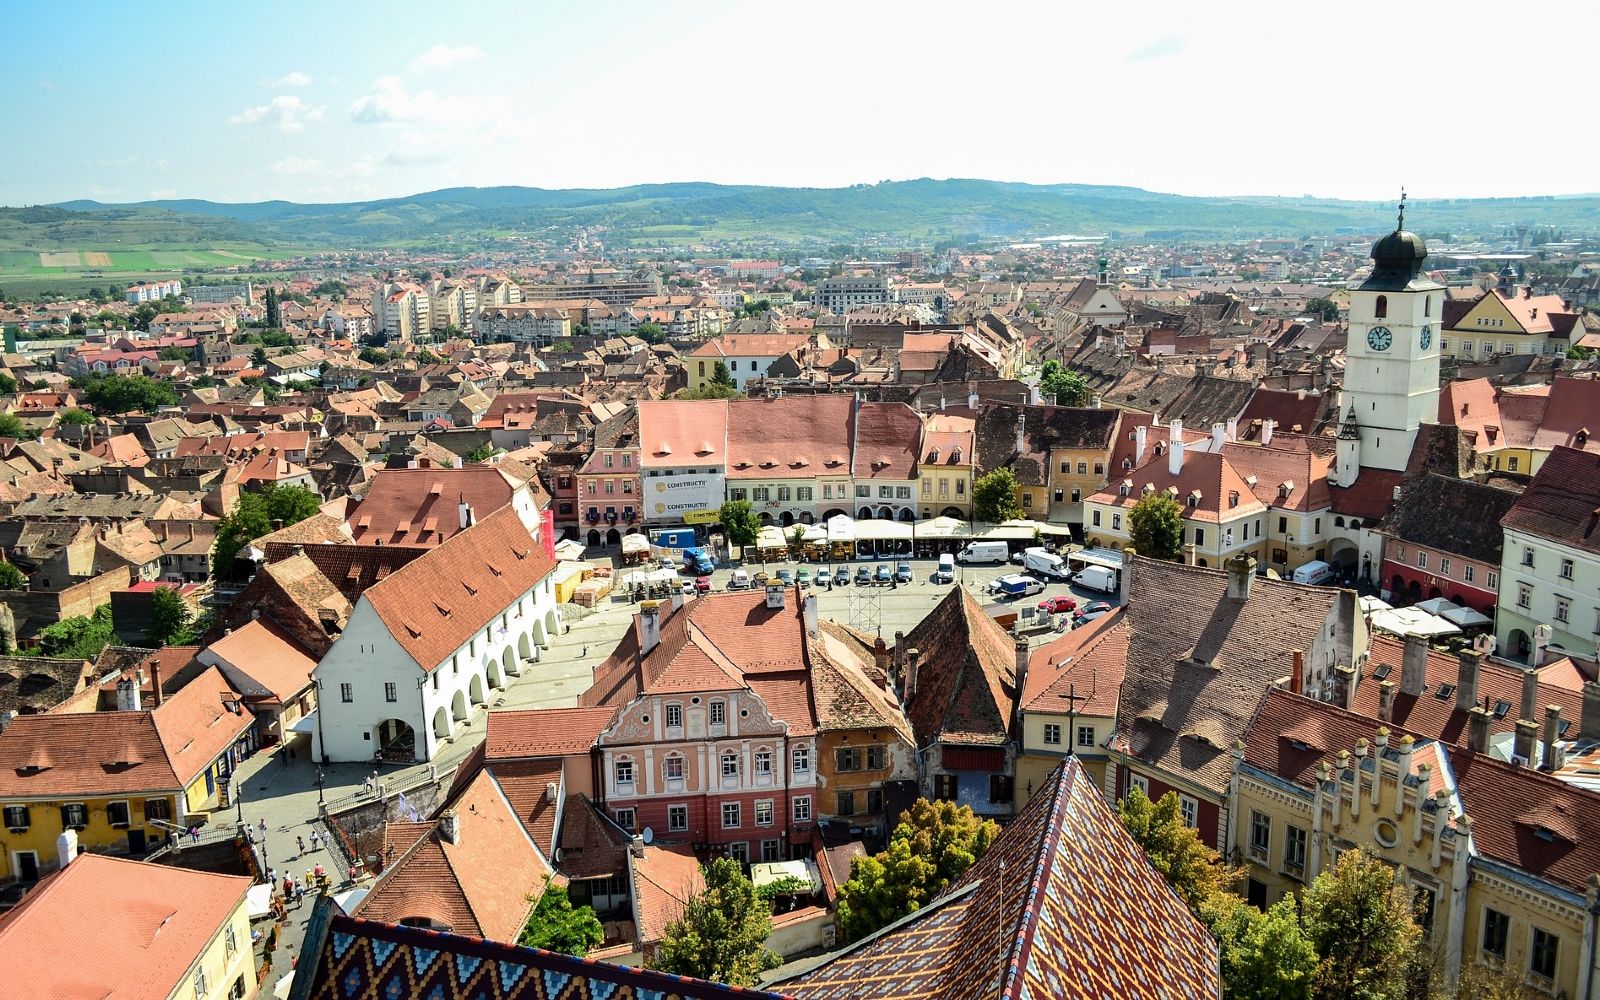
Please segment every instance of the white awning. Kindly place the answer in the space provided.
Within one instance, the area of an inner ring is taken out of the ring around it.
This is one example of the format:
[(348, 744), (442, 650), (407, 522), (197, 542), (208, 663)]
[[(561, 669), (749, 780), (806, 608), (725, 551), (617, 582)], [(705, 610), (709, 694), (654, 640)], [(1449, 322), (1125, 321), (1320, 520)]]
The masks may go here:
[(1067, 559), (1070, 564), (1089, 566), (1100, 566), (1120, 571), (1123, 566), (1123, 554), (1115, 550), (1101, 547), (1083, 549), (1071, 552), (1067, 555)]
[(760, 528), (758, 533), (756, 547), (760, 549), (782, 549), (787, 547), (787, 542), (782, 528), (776, 525), (767, 525)]
[(815, 543), (828, 541), (828, 531), (825, 525), (813, 524), (805, 527), (802, 541), (806, 543)]
[(813, 892), (820, 891), (822, 886), (819, 874), (812, 862), (804, 860), (753, 863), (750, 868), (751, 881), (757, 887), (778, 882), (786, 878), (793, 878), (809, 884)]
[(246, 893), (248, 919), (253, 920), (264, 918), (271, 915), (272, 893), (273, 886), (263, 883), (250, 886)]
[(826, 527), (829, 541), (834, 542), (844, 542), (853, 541), (856, 537), (856, 529), (854, 520), (847, 515), (840, 514), (828, 519)]
[(622, 536), (621, 551), (625, 556), (649, 552), (650, 547), (648, 537), (643, 534), (635, 533)]
[(1358, 598), (1362, 613), (1368, 615), (1376, 611), (1388, 610), (1392, 610), (1392, 605), (1375, 596), (1362, 596)]
[(290, 732), (298, 734), (313, 734), (316, 730), (316, 712), (315, 710), (299, 718), (290, 728)]
[(1047, 536), (1071, 536), (1071, 529), (1067, 526), (1027, 519), (1012, 519), (1001, 523), (998, 527), (1022, 529), (1026, 530), (1031, 534), (1036, 532), (1040, 535)]
[(1460, 606), (1441, 596), (1416, 603), (1415, 607), (1429, 614), (1448, 617), (1450, 612), (1460, 610)]
[(913, 526), (915, 538), (923, 539), (967, 537), (972, 533), (970, 525), (962, 520), (946, 516), (942, 516), (917, 522)]
[(1491, 618), (1471, 608), (1457, 607), (1443, 612), (1441, 617), (1464, 629), (1493, 624)]
[(1372, 627), (1402, 637), (1409, 636), (1434, 637), (1455, 634), (1461, 630), (1444, 618), (1413, 608), (1378, 610), (1369, 615)]
[(874, 540), (911, 539), (913, 535), (913, 527), (912, 523), (881, 519), (867, 519), (855, 521), (856, 538), (862, 540)]

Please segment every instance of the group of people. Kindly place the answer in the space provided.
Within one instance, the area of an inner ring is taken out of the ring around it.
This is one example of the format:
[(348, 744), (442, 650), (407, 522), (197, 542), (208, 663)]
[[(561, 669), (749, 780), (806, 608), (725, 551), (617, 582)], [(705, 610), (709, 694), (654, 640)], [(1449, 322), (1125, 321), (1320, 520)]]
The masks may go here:
[(275, 869), (268, 868), (268, 880), (275, 890), (281, 889), (282, 896), (285, 903), (297, 905), (302, 901), (308, 886), (316, 888), (327, 884), (327, 874), (323, 865), (319, 863), (312, 868), (305, 869), (303, 877), (297, 879), (294, 872), (288, 871), (282, 875), (281, 884)]

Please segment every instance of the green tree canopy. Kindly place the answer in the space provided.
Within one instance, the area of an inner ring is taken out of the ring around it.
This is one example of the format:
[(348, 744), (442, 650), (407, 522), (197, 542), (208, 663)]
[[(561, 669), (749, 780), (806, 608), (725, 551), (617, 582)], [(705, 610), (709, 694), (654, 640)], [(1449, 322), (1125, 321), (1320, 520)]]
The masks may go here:
[(493, 443), (487, 441), (468, 452), (464, 457), (465, 461), (471, 463), (481, 463), (493, 457), (497, 450)]
[(30, 428), (19, 418), (15, 415), (10, 413), (0, 413), (0, 438), (11, 438), (19, 440), (32, 440), (38, 436), (38, 432)]
[(357, 357), (363, 362), (376, 366), (382, 366), (390, 361), (390, 356), (387, 351), (376, 347), (363, 347)]
[(582, 957), (604, 940), (603, 928), (594, 910), (588, 906), (575, 907), (572, 903), (566, 886), (552, 883), (547, 876), (544, 891), (530, 916), (518, 941), (520, 945)]
[(1302, 932), (1294, 900), (1290, 896), (1281, 899), (1264, 913), (1234, 896), (1216, 898), (1209, 907), (1213, 933), (1218, 937), (1225, 994), (1231, 1000), (1310, 1000), (1318, 963), (1315, 949)]
[(1130, 511), (1128, 519), (1131, 542), (1137, 554), (1151, 558), (1171, 560), (1177, 559), (1182, 552), (1183, 538), (1182, 508), (1168, 493), (1157, 491), (1141, 498)]
[(1319, 1000), (1403, 1000), (1408, 994), (1408, 976), (1421, 935), (1408, 889), (1397, 881), (1392, 868), (1359, 849), (1342, 852), (1332, 869), (1320, 873), (1300, 899), (1304, 932), (1320, 957), (1313, 994)]
[(710, 384), (734, 388), (735, 384), (727, 364), (720, 359), (714, 362)]
[(1306, 305), (1306, 312), (1320, 319), (1324, 322), (1333, 322), (1338, 319), (1339, 308), (1336, 302), (1324, 297), (1317, 297), (1308, 301)]
[(1077, 407), (1087, 406), (1092, 399), (1092, 392), (1087, 382), (1078, 372), (1063, 368), (1056, 360), (1048, 360), (1043, 366), (1040, 377), (1040, 390), (1045, 397), (1060, 406)]
[(755, 544), (760, 526), (759, 518), (748, 500), (727, 500), (720, 506), (719, 519), (723, 526), (726, 537), (731, 544), (743, 547)]
[(225, 574), (240, 553), (249, 542), (274, 530), (273, 520), (281, 520), (284, 526), (295, 524), (318, 512), (319, 499), (316, 494), (301, 486), (269, 485), (265, 490), (242, 494), (232, 511), (218, 522), (213, 560), (215, 573)]
[(850, 879), (840, 888), (837, 916), (840, 933), (845, 941), (857, 940), (922, 907), (941, 895), (989, 849), (1000, 830), (993, 820), (980, 820), (968, 806), (918, 799), (895, 830), (886, 849), (873, 857), (855, 859)]
[(275, 289), (270, 288), (266, 290), (265, 305), (265, 322), (267, 327), (272, 328), (281, 327), (279, 302)]
[(634, 334), (652, 345), (663, 343), (667, 340), (667, 336), (660, 324), (653, 322), (646, 322), (637, 325), (634, 329)]
[(687, 389), (681, 390), (674, 396), (678, 399), (689, 400), (728, 399), (742, 398), (742, 393), (731, 386), (708, 382), (705, 386), (698, 389)]
[(6, 372), (0, 371), (0, 395), (7, 395), (17, 392), (18, 383), (15, 378)]
[(152, 644), (159, 647), (173, 643), (177, 639), (185, 636), (194, 616), (187, 602), (183, 600), (176, 586), (163, 586), (156, 589), (151, 596), (150, 617), (145, 636)]
[(1144, 850), (1152, 865), (1168, 882), (1194, 913), (1201, 916), (1214, 899), (1227, 893), (1227, 887), (1237, 880), (1241, 873), (1222, 864), (1217, 854), (1200, 839), (1197, 831), (1184, 822), (1179, 799), (1175, 792), (1169, 792), (1153, 804), (1141, 789), (1135, 785), (1118, 806), (1118, 814), (1133, 840)]
[(110, 604), (97, 606), (92, 616), (79, 616), (63, 619), (41, 630), (38, 636), (39, 646), (29, 651), (30, 655), (68, 659), (94, 659), (115, 636)]
[(87, 411), (76, 407), (72, 407), (62, 412), (58, 419), (59, 423), (71, 426), (85, 426), (93, 423), (95, 419), (93, 415)]
[(998, 523), (1018, 517), (1020, 513), (1017, 497), (1018, 485), (1015, 475), (1009, 467), (1001, 467), (978, 478), (972, 489), (973, 515), (976, 520), (991, 523)]
[(161, 406), (176, 405), (178, 396), (170, 384), (141, 375), (91, 375), (74, 381), (83, 391), (83, 400), (99, 413), (117, 415), (135, 412), (152, 413)]
[(15, 566), (7, 561), (0, 560), (0, 590), (20, 590), (25, 588), (27, 583), (27, 576)]
[(739, 862), (730, 858), (718, 858), (704, 868), (707, 889), (689, 899), (682, 918), (668, 925), (651, 966), (667, 972), (738, 986), (753, 986), (762, 973), (781, 964), (781, 959), (764, 946), (772, 926), (768, 904), (759, 897)]

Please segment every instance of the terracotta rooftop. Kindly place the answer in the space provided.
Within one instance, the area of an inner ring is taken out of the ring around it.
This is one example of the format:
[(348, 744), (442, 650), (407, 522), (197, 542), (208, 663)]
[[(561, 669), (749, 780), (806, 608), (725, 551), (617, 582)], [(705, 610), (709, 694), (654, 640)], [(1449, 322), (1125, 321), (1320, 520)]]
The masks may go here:
[(479, 521), (510, 503), (518, 485), (492, 466), (475, 465), (457, 469), (383, 469), (374, 476), (363, 498), (346, 517), (353, 540), (358, 543), (385, 545), (433, 546), (462, 531), (459, 503), (467, 503)]
[(852, 396), (835, 394), (788, 395), (777, 399), (731, 400), (728, 412), (728, 476), (732, 478), (776, 479), (850, 475)]
[(1600, 455), (1558, 446), (1550, 454), (1526, 489), (1502, 520), (1503, 528), (1522, 532), (1584, 552), (1600, 555)]
[(906, 713), (920, 747), (939, 743), (1001, 745), (1009, 738), (1016, 695), (1016, 649), (1012, 638), (981, 608), (965, 587), (955, 587), (904, 637), (904, 649), (919, 649), (921, 656), (915, 685), (904, 679)]
[(489, 713), (484, 744), (488, 761), (521, 758), (547, 758), (589, 754), (601, 730), (610, 724), (616, 713), (614, 706), (498, 711)]
[(1124, 609), (1118, 608), (1111, 613), (1082, 627), (1070, 630), (1060, 637), (1033, 650), (1023, 695), (1023, 708), (1026, 712), (1111, 717), (1116, 713), (1118, 693), (1127, 667), (1128, 631)]
[(281, 702), (288, 702), (297, 696), (311, 684), (316, 661), (282, 629), (268, 620), (254, 620), (213, 642), (201, 654), (202, 660), (212, 662), (207, 654), (231, 665), (237, 673), (231, 675), (245, 698), (273, 698)]

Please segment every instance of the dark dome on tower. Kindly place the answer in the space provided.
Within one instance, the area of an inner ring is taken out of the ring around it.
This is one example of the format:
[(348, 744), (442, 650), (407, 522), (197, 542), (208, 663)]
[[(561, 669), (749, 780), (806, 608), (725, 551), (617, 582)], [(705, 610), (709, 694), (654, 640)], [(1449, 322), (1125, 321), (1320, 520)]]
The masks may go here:
[(1419, 269), (1428, 252), (1422, 238), (1413, 233), (1398, 229), (1374, 243), (1371, 256), (1380, 268), (1386, 264), (1397, 265), (1406, 265), (1414, 261)]

